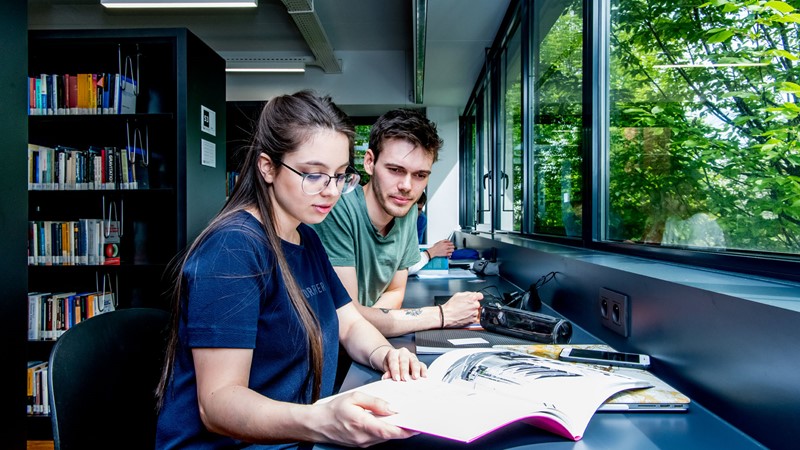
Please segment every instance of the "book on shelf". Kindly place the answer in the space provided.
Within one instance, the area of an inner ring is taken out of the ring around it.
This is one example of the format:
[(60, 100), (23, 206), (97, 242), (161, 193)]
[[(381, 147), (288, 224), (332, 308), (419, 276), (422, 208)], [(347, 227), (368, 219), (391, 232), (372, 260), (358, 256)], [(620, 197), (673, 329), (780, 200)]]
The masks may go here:
[(116, 220), (106, 220), (103, 225), (104, 226), (103, 237), (103, 265), (120, 265), (120, 221)]
[(42, 415), (49, 414), (47, 379), (48, 361), (28, 361), (27, 366), (27, 398), (26, 411), (28, 415)]
[(48, 333), (45, 338), (54, 340), (61, 336), (68, 328), (74, 324), (74, 316), (70, 317), (73, 311), (69, 308), (69, 304), (74, 298), (77, 292), (66, 292), (53, 294), (47, 298), (46, 306), (50, 309), (46, 314), (49, 322), (45, 327)]
[[(597, 369), (645, 381), (652, 386), (648, 388), (623, 391), (612, 396), (601, 405), (598, 411), (643, 412), (683, 412), (688, 411), (691, 401), (688, 397), (647, 370), (605, 365), (570, 362), (570, 364), (574, 364), (593, 367)], [(562, 349), (569, 347), (613, 351), (613, 347), (603, 344), (571, 344), (567, 345), (549, 344), (532, 344), (530, 345), (501, 345), (496, 347), (548, 358), (558, 360)]]
[(111, 146), (100, 147), (92, 146), (85, 150), (77, 149), (61, 145), (50, 147), (28, 143), (28, 190), (88, 190), (147, 189), (149, 185), (147, 166), (149, 154), (140, 147), (119, 148)]
[(66, 83), (66, 92), (67, 96), (66, 107), (66, 114), (73, 115), (78, 113), (78, 90), (77, 75), (73, 74), (64, 75)]
[(138, 82), (132, 78), (122, 75), (117, 75), (117, 82), (115, 88), (115, 98), (118, 100), (116, 113), (121, 114), (136, 114), (136, 101), (138, 89)]
[(101, 150), (101, 157), (103, 161), (102, 189), (115, 189), (118, 172), (117, 168), (118, 150), (114, 147), (106, 147)]
[[(580, 440), (597, 408), (610, 396), (622, 390), (647, 387), (647, 382), (599, 370), (505, 349), (470, 349), (451, 351), (438, 357), (428, 368), (427, 378), (402, 382), (383, 380), (367, 384), (346, 392), (359, 391), (388, 401), (390, 409), (397, 414), (380, 416), (381, 420), (406, 429), (468, 443), (509, 424), (520, 421), (575, 441)], [(332, 397), (327, 397), (319, 402), (329, 401)]]
[(30, 292), (28, 295), (28, 340), (39, 340), (44, 338), (42, 328), (43, 318), (42, 320), (43, 308), (42, 303), (44, 298), (53, 294), (50, 293), (36, 292)]
[[(110, 114), (130, 114), (135, 113), (135, 101), (136, 81), (113, 73), (78, 73), (74, 74), (40, 74), (36, 76), (28, 77), (28, 115), (87, 115)], [(129, 85), (133, 86), (126, 97), (124, 93)], [(123, 78), (124, 84), (120, 83)], [(120, 98), (125, 99), (120, 102)]]
[(87, 292), (72, 292), (48, 293), (32, 292), (28, 294), (28, 340), (56, 340), (67, 330), (76, 324), (100, 314), (112, 311), (116, 308), (116, 297), (113, 292), (102, 290)]
[(36, 80), (34, 77), (28, 77), (27, 89), (28, 97), (28, 102), (27, 109), (28, 115), (38, 115), (37, 106), (37, 99), (38, 93), (37, 89)]
[[(119, 221), (104, 224), (103, 219), (80, 219), (76, 221), (29, 221), (28, 265), (88, 265), (119, 264), (119, 259), (113, 260), (119, 256)], [(106, 254), (113, 249), (112, 261), (106, 262)], [(117, 248), (107, 248), (107, 244), (114, 244)]]
[(132, 181), (131, 173), (131, 169), (129, 166), (129, 153), (127, 147), (122, 149), (118, 153), (118, 168), (119, 178), (118, 176), (119, 184), (118, 182), (119, 189), (135, 189), (135, 180)]
[(95, 265), (100, 264), (101, 247), (102, 223), (102, 219), (80, 219), (77, 221), (78, 239), (76, 249), (76, 255), (75, 259), (77, 265)]

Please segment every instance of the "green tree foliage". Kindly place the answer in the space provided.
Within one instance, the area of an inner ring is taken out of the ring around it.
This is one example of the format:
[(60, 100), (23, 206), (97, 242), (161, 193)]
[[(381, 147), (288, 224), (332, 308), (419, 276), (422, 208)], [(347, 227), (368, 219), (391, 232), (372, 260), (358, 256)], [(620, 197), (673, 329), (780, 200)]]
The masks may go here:
[(780, 1), (739, 1), (713, 0), (704, 4), (687, 0), (617, 0), (612, 6), (610, 80), (611, 128), (609, 193), (611, 238), (641, 242), (658, 242), (667, 218), (685, 219), (696, 213), (707, 213), (723, 228), (727, 249), (800, 254), (800, 145), (798, 141), (800, 110), (796, 100), (800, 90), (798, 59), (800, 55), (800, 0)]
[(371, 125), (355, 125), (356, 137), (355, 135), (354, 144), (355, 148), (353, 165), (361, 176), (360, 183), (362, 185), (366, 184), (369, 180), (369, 175), (364, 170), (363, 164), (365, 152), (369, 145), (369, 138), (371, 127)]

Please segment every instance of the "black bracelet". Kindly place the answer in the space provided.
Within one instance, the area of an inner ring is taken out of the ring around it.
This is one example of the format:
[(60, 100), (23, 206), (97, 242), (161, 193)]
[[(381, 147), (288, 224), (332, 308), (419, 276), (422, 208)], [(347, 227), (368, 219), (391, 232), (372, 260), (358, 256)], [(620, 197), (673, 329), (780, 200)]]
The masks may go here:
[(428, 255), (429, 261), (431, 261), (433, 259), (429, 251), (427, 250), (429, 249), (425, 249), (424, 252), (425, 253)]
[(445, 322), (444, 318), (443, 309), (442, 305), (436, 305), (439, 307), (441, 319), (441, 324), (440, 328), (443, 329), (445, 326)]

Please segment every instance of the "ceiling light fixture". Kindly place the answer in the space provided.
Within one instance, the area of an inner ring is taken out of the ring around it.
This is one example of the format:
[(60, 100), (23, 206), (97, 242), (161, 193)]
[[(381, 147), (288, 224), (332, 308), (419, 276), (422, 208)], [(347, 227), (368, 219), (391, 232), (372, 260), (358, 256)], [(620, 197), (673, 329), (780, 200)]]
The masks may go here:
[(231, 73), (305, 73), (305, 62), (286, 62), (264, 61), (244, 61), (226, 60), (226, 72)]
[(258, 6), (258, 0), (172, 0), (168, 1), (160, 0), (101, 0), (102, 7), (111, 8), (252, 8)]

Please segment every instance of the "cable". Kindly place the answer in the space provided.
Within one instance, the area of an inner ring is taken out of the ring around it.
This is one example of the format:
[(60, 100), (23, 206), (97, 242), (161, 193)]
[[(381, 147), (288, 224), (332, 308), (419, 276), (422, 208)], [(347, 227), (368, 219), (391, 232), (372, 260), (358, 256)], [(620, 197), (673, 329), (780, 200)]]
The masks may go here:
[(557, 272), (553, 271), (545, 275), (540, 278), (537, 282), (532, 285), (531, 286), (532, 289), (537, 289), (541, 287), (545, 284), (552, 280), (555, 276)]
[[(492, 286), (487, 286), (479, 290), (484, 296), (484, 300), (482, 303), (486, 302), (490, 300), (493, 300), (499, 303), (504, 304), (502, 300), (503, 296), (500, 293), (499, 289), (494, 285), (490, 285)], [(487, 291), (491, 289), (495, 289), (496, 295)]]

